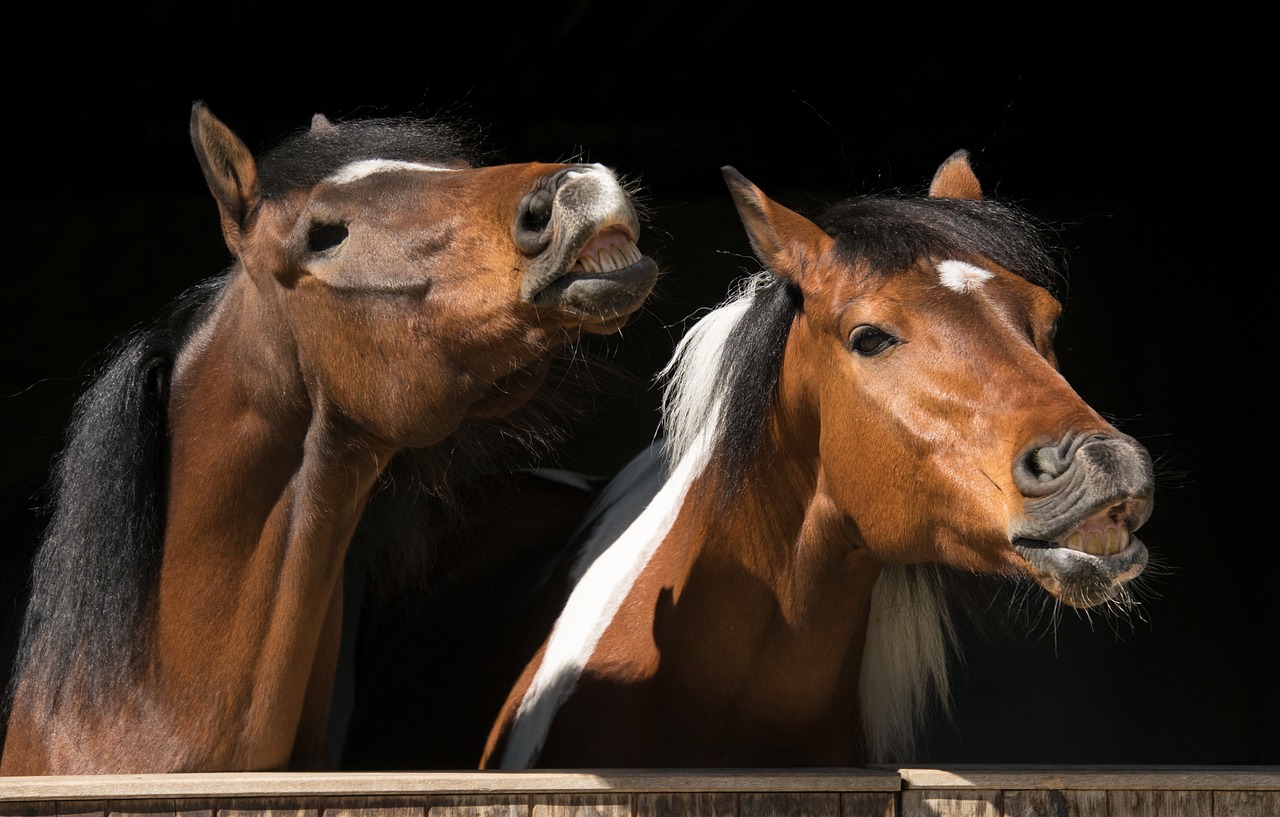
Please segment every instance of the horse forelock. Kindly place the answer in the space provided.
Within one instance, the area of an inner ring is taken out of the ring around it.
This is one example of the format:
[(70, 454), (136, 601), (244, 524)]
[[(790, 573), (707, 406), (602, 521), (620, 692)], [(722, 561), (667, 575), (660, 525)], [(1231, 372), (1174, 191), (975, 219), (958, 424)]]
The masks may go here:
[(1045, 241), (1046, 226), (1016, 207), (989, 199), (979, 200), (883, 196), (854, 197), (832, 205), (814, 219), (816, 223), (835, 238), (835, 253), (847, 264), (859, 262), (875, 272), (888, 274), (909, 268), (922, 261), (982, 256), (1056, 294), (1064, 282), (1054, 251)]
[(64, 688), (72, 688), (92, 705), (137, 670), (138, 644), (147, 634), (148, 611), (158, 571), (164, 515), (165, 476), (167, 465), (167, 405), (169, 382), (176, 356), (224, 284), (221, 277), (200, 282), (178, 298), (164, 318), (123, 340), (77, 401), (45, 492), (48, 521), (33, 561), (29, 599), (9, 694), (18, 681), (29, 681), (49, 708), (55, 705)]
[(329, 128), (303, 130), (288, 136), (261, 157), (259, 167), (261, 190), (265, 198), (276, 198), (294, 189), (311, 187), (353, 163), (378, 160), (424, 166), (438, 166), (444, 161), (459, 160), (472, 164), (483, 162), (485, 156), (479, 145), (480, 140), (460, 123), (405, 117), (357, 119), (338, 123)]

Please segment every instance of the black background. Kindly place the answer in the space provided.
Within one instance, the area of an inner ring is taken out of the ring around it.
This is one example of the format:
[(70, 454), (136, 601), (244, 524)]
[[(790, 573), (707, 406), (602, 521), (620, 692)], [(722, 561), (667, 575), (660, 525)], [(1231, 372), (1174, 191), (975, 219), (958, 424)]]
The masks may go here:
[[(112, 338), (155, 315), (177, 293), (228, 264), (215, 210), (186, 139), (191, 103), (201, 98), (257, 152), (322, 111), (332, 118), (407, 113), (461, 117), (478, 123), (506, 161), (586, 159), (608, 164), (644, 185), (650, 219), (641, 243), (666, 273), (650, 307), (608, 350), (643, 382), (665, 360), (693, 312), (719, 302), (732, 279), (755, 269), (718, 169), (731, 163), (776, 199), (801, 209), (863, 191), (923, 188), (937, 164), (959, 147), (970, 150), (986, 190), (1059, 225), (1072, 279), (1057, 340), (1063, 371), (1090, 403), (1151, 448), (1161, 472), (1155, 514), (1141, 536), (1154, 553), (1142, 614), (1127, 622), (1067, 613), (1053, 627), (999, 593), (988, 613), (1013, 634), (1008, 642), (969, 645), (969, 670), (957, 681), (955, 726), (939, 725), (923, 760), (946, 762), (1276, 764), (1280, 758), (1273, 472), (1274, 345), (1266, 345), (1274, 303), (1274, 228), (1260, 216), (1271, 201), (1272, 153), (1261, 149), (1267, 84), (1253, 34), (1263, 23), (1221, 3), (1176, 16), (1167, 4), (970, 5), (676, 2), (529, 4), (264, 4), (224, 7), (155, 1), (132, 5), (46, 3), (10, 20), (4, 57), (4, 296), (0, 300), (0, 419), (5, 433), (0, 475), (6, 484), (42, 471), (56, 447), (74, 395)], [(652, 437), (656, 420), (656, 393), (599, 396), (558, 465), (606, 474)]]

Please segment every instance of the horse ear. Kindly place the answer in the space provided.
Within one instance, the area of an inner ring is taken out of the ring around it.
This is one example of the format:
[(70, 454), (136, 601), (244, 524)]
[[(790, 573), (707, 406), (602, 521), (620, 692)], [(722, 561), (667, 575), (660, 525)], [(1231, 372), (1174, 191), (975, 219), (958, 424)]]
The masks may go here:
[(332, 122), (323, 113), (317, 113), (313, 115), (310, 131), (313, 135), (317, 135), (334, 131), (336, 128)]
[(193, 105), (190, 127), (192, 143), (207, 183), (218, 205), (224, 237), (231, 251), (239, 258), (240, 241), (259, 202), (259, 189), (257, 165), (249, 149), (231, 130), (213, 115), (203, 101), (196, 101)]
[(931, 182), (928, 195), (932, 197), (980, 200), (983, 196), (980, 184), (970, 164), (968, 151), (962, 149), (955, 152), (939, 166)]
[(731, 166), (723, 166), (722, 172), (755, 255), (768, 268), (777, 274), (797, 284), (801, 283), (804, 271), (814, 260), (826, 253), (833, 241), (829, 235), (810, 220), (768, 198), (762, 191)]

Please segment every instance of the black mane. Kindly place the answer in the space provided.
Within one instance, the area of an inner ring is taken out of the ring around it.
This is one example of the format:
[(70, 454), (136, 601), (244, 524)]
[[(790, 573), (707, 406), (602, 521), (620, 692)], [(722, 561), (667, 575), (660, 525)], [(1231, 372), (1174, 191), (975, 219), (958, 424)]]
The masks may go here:
[(461, 123), (403, 117), (391, 117), (330, 123), (326, 120), (310, 128), (293, 133), (268, 151), (259, 160), (260, 186), (264, 198), (275, 198), (290, 190), (310, 188), (348, 163), (370, 159), (381, 159), (426, 163), (459, 160), (475, 166), (489, 158), (479, 146), (480, 139)]
[(77, 401), (49, 479), (34, 510), (43, 531), (32, 564), (29, 591), (13, 673), (6, 688), (6, 705), (19, 675), (28, 671), (30, 680), (48, 691), (48, 705), (55, 706), (60, 690), (72, 685), (89, 695), (90, 702), (137, 667), (138, 634), (144, 631), (148, 604), (157, 576), (164, 519), (165, 476), (167, 463), (167, 403), (170, 377), (177, 354), (206, 309), (219, 295), (225, 279), (220, 276), (198, 283), (177, 299), (164, 319), (119, 341), (111, 358)]
[(1062, 279), (1051, 249), (1045, 242), (1046, 227), (1018, 208), (996, 201), (898, 196), (866, 196), (845, 200), (829, 207), (813, 220), (836, 240), (835, 251), (846, 264), (865, 259), (873, 270), (900, 270), (924, 260), (980, 254), (1054, 293)]

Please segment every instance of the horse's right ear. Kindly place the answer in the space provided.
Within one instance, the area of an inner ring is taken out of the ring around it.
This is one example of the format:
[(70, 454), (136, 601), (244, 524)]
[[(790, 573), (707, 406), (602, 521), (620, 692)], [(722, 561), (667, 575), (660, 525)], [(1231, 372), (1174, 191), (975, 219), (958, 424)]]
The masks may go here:
[(962, 149), (955, 152), (942, 163), (935, 173), (929, 188), (929, 196), (934, 197), (979, 200), (983, 198), (981, 187), (969, 161), (969, 153)]
[(768, 268), (776, 274), (802, 286), (805, 270), (813, 267), (815, 261), (827, 252), (833, 242), (829, 235), (810, 220), (768, 198), (762, 191), (731, 166), (723, 166), (722, 172), (755, 255)]
[(201, 100), (193, 104), (190, 126), (192, 143), (207, 183), (219, 207), (223, 233), (228, 247), (239, 258), (241, 239), (259, 202), (259, 187), (257, 166), (252, 154), (242, 141), (225, 125), (213, 115)]

